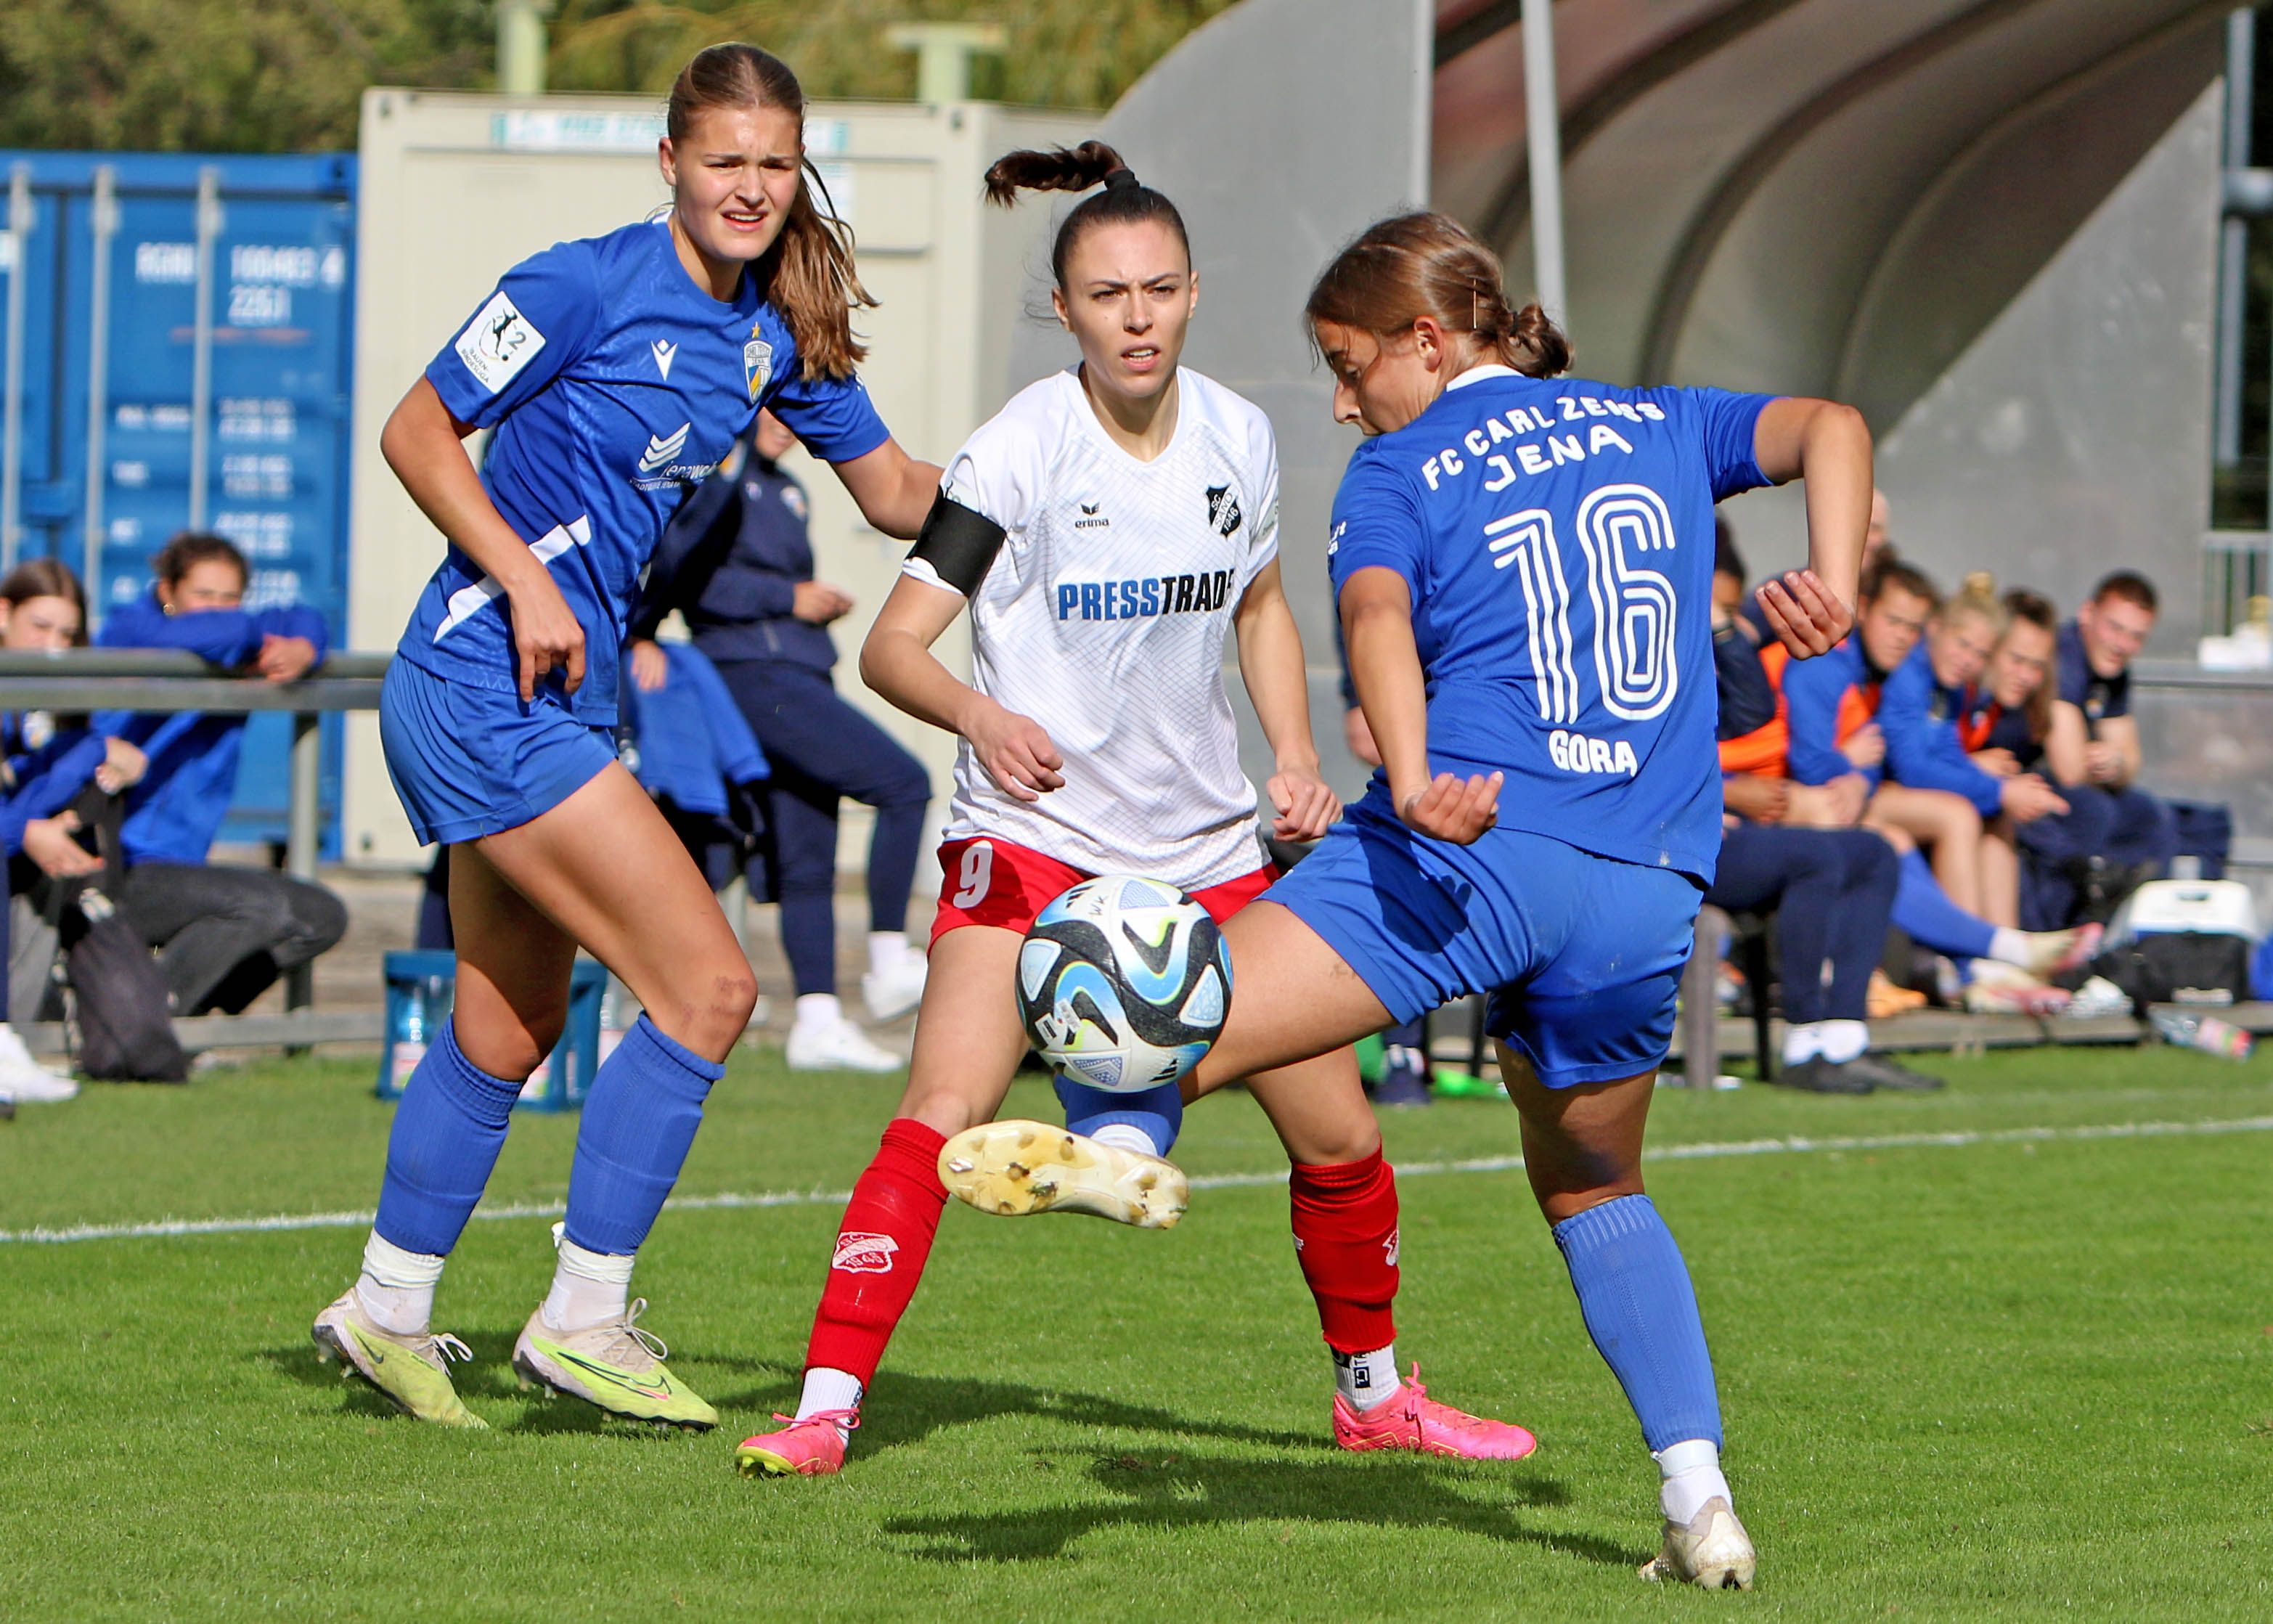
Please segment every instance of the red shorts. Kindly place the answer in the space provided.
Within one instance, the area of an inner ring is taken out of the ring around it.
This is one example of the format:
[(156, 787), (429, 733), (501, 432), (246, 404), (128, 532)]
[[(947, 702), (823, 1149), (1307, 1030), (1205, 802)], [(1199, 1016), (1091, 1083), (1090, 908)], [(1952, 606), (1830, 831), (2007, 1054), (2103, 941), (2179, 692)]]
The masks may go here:
[[(1042, 909), (1069, 888), (1096, 876), (1031, 848), (992, 837), (973, 837), (945, 841), (938, 850), (944, 878), (930, 939), (934, 944), (948, 931), (968, 925), (993, 926), (1024, 934)], [(1219, 924), (1258, 896), (1279, 876), (1276, 868), (1267, 862), (1246, 876), (1190, 893)]]

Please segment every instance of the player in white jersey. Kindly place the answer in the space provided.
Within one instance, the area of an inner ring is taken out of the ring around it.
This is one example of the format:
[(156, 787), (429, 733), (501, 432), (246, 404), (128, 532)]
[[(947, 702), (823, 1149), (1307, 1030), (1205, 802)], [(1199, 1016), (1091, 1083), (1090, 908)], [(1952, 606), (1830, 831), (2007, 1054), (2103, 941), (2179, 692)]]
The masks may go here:
[[(1317, 838), (1340, 809), (1317, 771), (1302, 647), (1277, 564), (1275, 445), (1263, 413), (1220, 385), (1177, 365), (1198, 288), (1181, 216), (1099, 142), (1069, 152), (1010, 154), (988, 172), (989, 195), (1006, 203), (1020, 188), (1099, 192), (1069, 212), (1052, 251), (1056, 312), (1080, 343), (1082, 365), (1024, 390), (953, 459), (924, 532), (862, 650), (863, 677), (895, 705), (962, 736), (941, 901), (907, 1091), (847, 1207), (809, 1343), (801, 1404), (787, 1428), (746, 1440), (737, 1458), (751, 1472), (815, 1475), (838, 1470), (862, 1396), (924, 1270), (946, 1197), (940, 1161), (949, 1136), (994, 1120), (1027, 1045), (1012, 993), (1023, 932), (1056, 894), (1101, 871), (1136, 871), (1182, 885), (1221, 920), (1270, 883), (1221, 669), (1226, 636), (1235, 635), (1242, 674), (1278, 767), (1266, 786), (1282, 838)], [(1338, 1365), (1333, 1431), (1340, 1445), (1512, 1460), (1535, 1445), (1524, 1429), (1452, 1410), (1396, 1376), (1391, 1305), (1399, 1282), (1396, 1191), (1350, 1052), (1249, 1079), (1289, 1151), (1296, 1252)], [(1112, 1097), (1061, 1084), (1083, 1138), (1031, 1123), (999, 1124), (1038, 1160), (1073, 1147), (1082, 1163), (1057, 1170), (1058, 1207), (1164, 1228), (1183, 1211), (1183, 1177), (1163, 1159), (1182, 1115), (1175, 1087)], [(968, 605), (972, 620), (974, 678), (961, 682), (929, 650)]]

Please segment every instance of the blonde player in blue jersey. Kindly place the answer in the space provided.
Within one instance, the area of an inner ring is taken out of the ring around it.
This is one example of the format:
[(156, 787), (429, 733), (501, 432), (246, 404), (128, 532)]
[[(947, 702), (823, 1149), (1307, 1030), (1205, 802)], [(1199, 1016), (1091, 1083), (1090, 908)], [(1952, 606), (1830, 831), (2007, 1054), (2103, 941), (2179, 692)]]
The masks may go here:
[[(756, 993), (748, 966), (701, 874), (611, 748), (620, 645), (637, 581), (675, 505), (768, 407), (836, 471), (872, 525), (903, 538), (918, 533), (941, 476), (894, 443), (858, 381), (850, 308), (866, 302), (845, 235), (817, 209), (805, 177), (802, 91), (781, 61), (738, 43), (701, 51), (673, 85), (659, 162), (672, 202), (663, 217), (550, 249), (513, 268), (412, 387), (386, 424), (380, 447), (406, 488), (451, 544), (420, 600), (385, 683), (380, 726), (390, 773), (420, 840), (451, 844), (450, 903), (458, 959), (454, 1014), (409, 1081), (393, 1127), (377, 1215), (358, 1280), (315, 1321), (317, 1343), (412, 1416), (448, 1425), (483, 1425), (457, 1397), (446, 1366), (464, 1347), (431, 1325), (435, 1284), (491, 1174), (521, 1085), (559, 1040), (579, 945), (614, 970), (645, 1011), (592, 1080), (581, 1120), (553, 1285), (516, 1342), (513, 1361), (524, 1379), (628, 1417), (707, 1428), (716, 1413), (671, 1374), (627, 1293), (634, 1258), (671, 1188)], [(461, 443), (481, 427), (496, 432), (478, 474)]]
[[(1452, 220), (1424, 213), (1373, 226), (1325, 268), (1307, 303), (1308, 327), (1335, 378), (1334, 414), (1367, 434), (1343, 477), (1326, 545), (1354, 684), (1384, 763), (1365, 793), (1299, 868), (1224, 924), (1238, 988), (1224, 1034), (1187, 1083), (1187, 1095), (1327, 1051), (1467, 993), (1485, 994), (1534, 1193), (1566, 1260), (1588, 1330), (1624, 1387), (1661, 1470), (1665, 1543), (1644, 1576), (1744, 1588), (1755, 1560), (1718, 1462), (1722, 1432), (1710, 1357), (1684, 1262), (1643, 1189), (1639, 1157), (1653, 1084), (1671, 1036), (1677, 982), (1720, 846), (1721, 808), (1709, 616), (1716, 501), (1751, 487), (1804, 476), (1812, 566), (1762, 589), (1770, 624), (1797, 658), (1824, 653), (1848, 630), (1872, 493), (1870, 435), (1857, 412), (1828, 402), (1560, 380), (1569, 346), (1537, 307), (1509, 308), (1497, 260)], [(977, 1132), (949, 1141), (947, 1158), (974, 1161), (956, 1193), (1000, 1189), (1001, 1169), (964, 1154)]]

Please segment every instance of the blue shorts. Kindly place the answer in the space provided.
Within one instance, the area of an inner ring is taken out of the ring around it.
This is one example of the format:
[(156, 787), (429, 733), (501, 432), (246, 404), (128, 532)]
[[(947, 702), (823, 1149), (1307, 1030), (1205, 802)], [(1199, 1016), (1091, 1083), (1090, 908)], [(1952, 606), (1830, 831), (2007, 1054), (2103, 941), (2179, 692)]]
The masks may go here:
[(588, 783), (616, 758), (611, 730), (579, 723), (549, 694), (526, 703), (516, 694), (453, 682), (398, 656), (387, 665), (379, 707), (381, 741), (390, 778), (420, 844), (464, 842), (532, 822)]
[(1565, 1087), (1638, 1076), (1663, 1063), (1675, 1024), (1677, 984), (1691, 952), (1702, 888), (1687, 874), (1599, 856), (1538, 833), (1497, 827), (1469, 847), (1429, 839), (1407, 829), (1391, 811), (1386, 790), (1377, 784), (1298, 866), (1262, 897), (1287, 907), (1326, 942), (1383, 1002), (1395, 1022), (1409, 1021), (1461, 995), (1488, 993), (1487, 1029), (1523, 1053), (1546, 1086)]

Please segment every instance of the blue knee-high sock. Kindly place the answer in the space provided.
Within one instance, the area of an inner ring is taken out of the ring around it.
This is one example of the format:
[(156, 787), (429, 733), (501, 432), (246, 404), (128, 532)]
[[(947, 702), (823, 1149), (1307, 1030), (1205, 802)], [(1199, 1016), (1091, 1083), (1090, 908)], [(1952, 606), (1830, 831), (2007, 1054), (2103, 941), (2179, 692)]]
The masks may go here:
[(470, 1064), (457, 1044), (454, 1022), (446, 1022), (408, 1081), (393, 1124), (375, 1228), (383, 1239), (410, 1252), (444, 1256), (452, 1251), (480, 1198), (502, 1147), (521, 1082), (493, 1077)]
[(723, 1065), (705, 1059), (664, 1034), (643, 1013), (596, 1073), (583, 1108), (572, 1169), (565, 1234), (569, 1242), (599, 1253), (626, 1257), (638, 1252), (677, 1179), (702, 1116), (703, 1103), (712, 1085), (724, 1073)]
[(1929, 951), (1957, 958), (1986, 957), (1993, 937), (1993, 926), (1959, 907), (1942, 890), (1922, 853), (1913, 849), (1901, 858), (1901, 875), (1891, 917), (1894, 923)]
[(1639, 1422), (1646, 1445), (1653, 1453), (1687, 1440), (1707, 1439), (1719, 1447), (1722, 1435), (1712, 1364), (1688, 1271), (1677, 1244), (1647, 1196), (1635, 1194), (1602, 1203), (1555, 1226), (1552, 1234), (1564, 1257), (1588, 1333), (1619, 1381)]
[(1085, 1084), (1073, 1082), (1059, 1075), (1054, 1086), (1064, 1111), (1069, 1130), (1092, 1138), (1099, 1129), (1111, 1124), (1127, 1124), (1136, 1127), (1151, 1138), (1158, 1154), (1167, 1156), (1180, 1132), (1184, 1109), (1178, 1087), (1173, 1083), (1135, 1093), (1109, 1093)]

